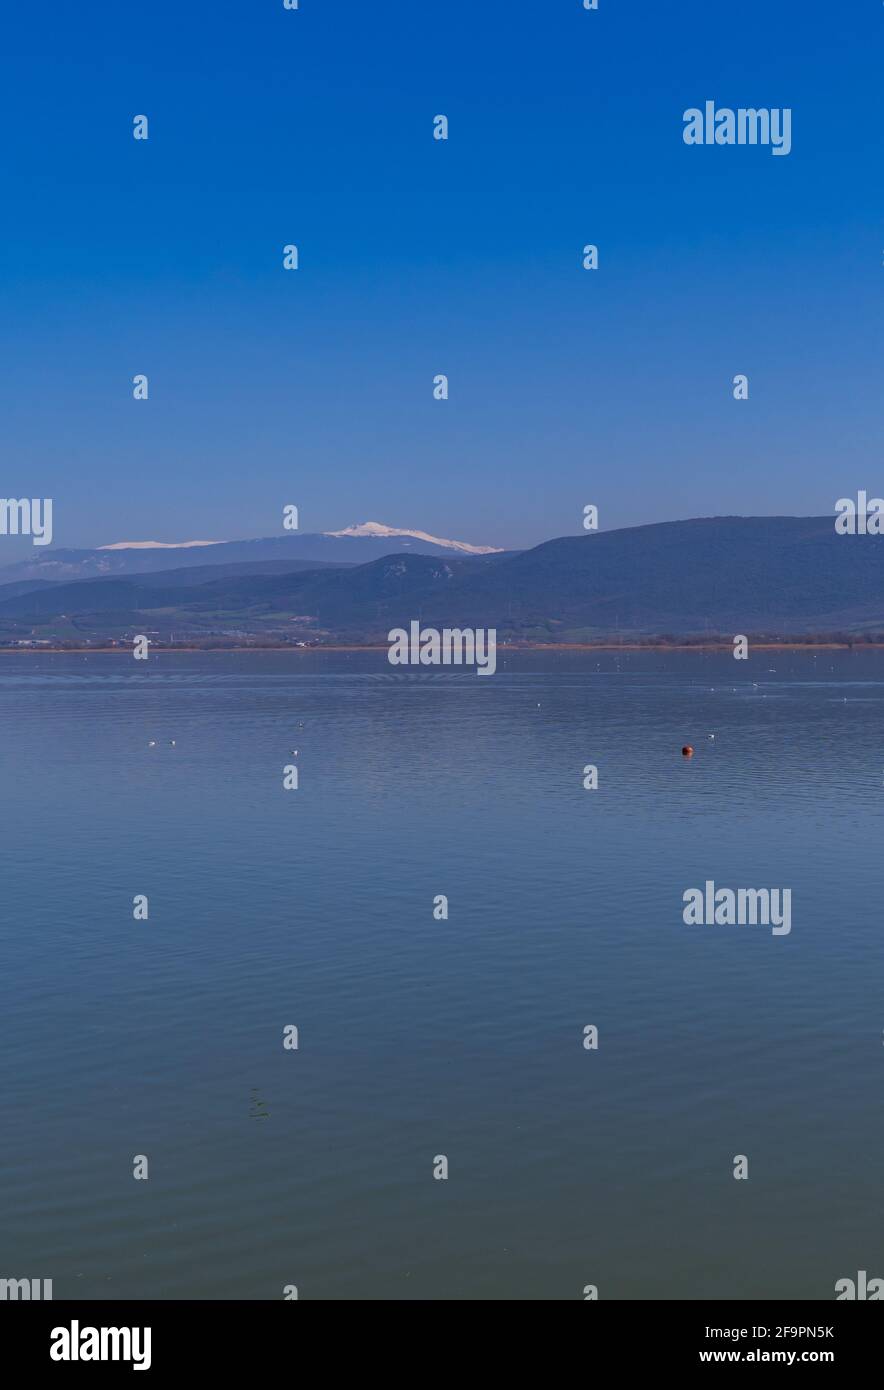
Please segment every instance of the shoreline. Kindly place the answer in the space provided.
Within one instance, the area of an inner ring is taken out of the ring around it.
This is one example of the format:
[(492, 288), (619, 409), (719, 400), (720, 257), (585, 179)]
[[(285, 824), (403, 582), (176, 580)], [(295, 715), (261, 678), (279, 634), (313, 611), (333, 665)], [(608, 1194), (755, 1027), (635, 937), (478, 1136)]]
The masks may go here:
[[(498, 654), (528, 651), (719, 651), (732, 653), (732, 642), (675, 643), (599, 642), (595, 643), (526, 643), (498, 645)], [(300, 655), (321, 652), (388, 652), (388, 644), (326, 644), (310, 647), (297, 647), (287, 644), (257, 646), (251, 645), (234, 645), (221, 647), (165, 646), (157, 644), (151, 648), (152, 654), (195, 654), (208, 655), (236, 653), (286, 652)], [(750, 637), (749, 649), (761, 651), (878, 650), (884, 648), (884, 642), (804, 642), (790, 641), (753, 643)], [(92, 646), (72, 647), (48, 646), (0, 647), (0, 655), (117, 655), (132, 658), (132, 650), (121, 646), (105, 647)]]

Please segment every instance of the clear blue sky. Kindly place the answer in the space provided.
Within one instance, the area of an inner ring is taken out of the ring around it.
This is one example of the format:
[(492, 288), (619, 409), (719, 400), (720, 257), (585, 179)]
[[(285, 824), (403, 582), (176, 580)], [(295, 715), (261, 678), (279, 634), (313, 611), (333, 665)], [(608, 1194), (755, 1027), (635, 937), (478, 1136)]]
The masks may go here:
[[(599, 504), (603, 528), (695, 515), (828, 512), (843, 493), (883, 490), (880, 327), (884, 249), (880, 101), (884, 5), (869, 3), (602, 0), (596, 13), (574, 0), (306, 0), (292, 13), (278, 0), (156, 0), (150, 4), (98, 3), (9, 6), (0, 57), (3, 207), (1, 372), (3, 495), (53, 497), (56, 545), (276, 534), (285, 502), (299, 505), (302, 530), (330, 529), (368, 518), (479, 542), (520, 546), (579, 529), (584, 503)], [(690, 148), (682, 142), (682, 111), (710, 99), (723, 106), (792, 107), (792, 154), (775, 158), (767, 148)], [(298, 243), (302, 269), (287, 274), (280, 265), (284, 243)], [(131, 377), (149, 374), (150, 401), (132, 401)], [(600, 270), (581, 270), (584, 243), (599, 244)], [(749, 374), (750, 401), (732, 400), (734, 373)], [(450, 375), (451, 400), (432, 400), (435, 373)], [(431, 139), (435, 114), (449, 115), (450, 141)], [(132, 140), (132, 118), (149, 116), (150, 141)]]

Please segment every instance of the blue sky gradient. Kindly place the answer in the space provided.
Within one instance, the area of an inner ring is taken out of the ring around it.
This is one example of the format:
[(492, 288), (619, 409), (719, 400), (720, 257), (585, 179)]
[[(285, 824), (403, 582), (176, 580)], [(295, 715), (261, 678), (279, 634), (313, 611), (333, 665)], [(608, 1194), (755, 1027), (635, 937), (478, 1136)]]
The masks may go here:
[[(597, 503), (603, 528), (697, 515), (830, 512), (841, 494), (883, 490), (881, 407), (882, 166), (879, 100), (884, 5), (692, 0), (672, 5), (603, 0), (595, 13), (573, 0), (448, 0), (439, 6), (398, 0), (304, 0), (296, 13), (276, 1), (18, 6), (6, 17), (0, 76), (4, 197), (2, 381), (3, 495), (53, 497), (56, 545), (97, 545), (125, 539), (225, 539), (278, 533), (284, 503), (297, 503), (305, 532), (370, 518), (485, 544), (520, 546), (580, 530), (584, 503)], [(792, 154), (775, 158), (768, 148), (691, 148), (682, 141), (682, 111), (712, 98), (719, 106), (792, 107)], [(131, 378), (148, 373), (150, 401), (133, 402)], [(584, 243), (599, 244), (599, 271), (580, 268)], [(734, 373), (749, 375), (750, 400), (732, 400)], [(132, 140), (132, 117), (149, 115), (150, 141)], [(282, 270), (285, 243), (299, 244), (301, 269)], [(451, 399), (432, 400), (435, 373), (449, 374)], [(432, 118), (450, 117), (449, 142), (432, 140)]]

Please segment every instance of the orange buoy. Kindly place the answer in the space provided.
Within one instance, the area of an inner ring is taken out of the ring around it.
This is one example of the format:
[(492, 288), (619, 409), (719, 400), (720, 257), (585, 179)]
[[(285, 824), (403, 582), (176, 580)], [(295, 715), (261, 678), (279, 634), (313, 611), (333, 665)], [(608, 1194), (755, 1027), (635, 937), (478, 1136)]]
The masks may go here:
[(692, 757), (694, 752), (694, 748), (690, 745), (685, 745), (682, 749), (682, 755), (685, 757)]

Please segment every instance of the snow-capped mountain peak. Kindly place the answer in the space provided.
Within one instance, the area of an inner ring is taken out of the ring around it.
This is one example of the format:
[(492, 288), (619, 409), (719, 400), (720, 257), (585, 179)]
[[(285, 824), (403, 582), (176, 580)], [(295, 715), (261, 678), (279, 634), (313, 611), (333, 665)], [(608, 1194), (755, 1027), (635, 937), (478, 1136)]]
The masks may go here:
[(416, 539), (442, 547), (469, 554), (485, 554), (500, 553), (500, 547), (478, 546), (465, 542), (441, 538), (415, 529), (397, 528), (373, 521), (365, 521), (337, 531), (322, 533), (331, 537), (360, 537), (384, 539), (404, 537)]
[(191, 540), (182, 542), (136, 541), (126, 541), (98, 547), (99, 550), (108, 551), (138, 549), (142, 550), (155, 549), (186, 549), (216, 545), (221, 542), (202, 540)]

